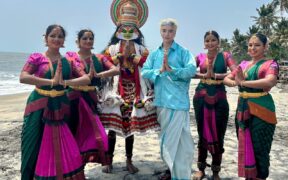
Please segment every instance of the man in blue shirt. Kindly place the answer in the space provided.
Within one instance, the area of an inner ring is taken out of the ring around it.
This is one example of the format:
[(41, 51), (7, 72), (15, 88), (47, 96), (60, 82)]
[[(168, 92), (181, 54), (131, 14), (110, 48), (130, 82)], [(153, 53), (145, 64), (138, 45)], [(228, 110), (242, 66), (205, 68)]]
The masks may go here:
[(149, 55), (142, 69), (141, 73), (143, 77), (148, 79), (154, 83), (155, 98), (153, 103), (157, 108), (158, 121), (161, 125), (160, 142), (161, 157), (168, 166), (170, 171), (171, 175), (167, 172), (161, 179), (190, 179), (194, 150), (194, 143), (190, 131), (190, 120), (189, 111), (190, 107), (189, 92), (190, 81), (196, 72), (196, 66), (195, 61), (191, 53), (186, 49), (182, 47), (174, 41), (177, 28), (176, 20), (168, 18), (161, 21), (160, 26), (160, 31), (163, 41), (161, 46), (160, 46)]

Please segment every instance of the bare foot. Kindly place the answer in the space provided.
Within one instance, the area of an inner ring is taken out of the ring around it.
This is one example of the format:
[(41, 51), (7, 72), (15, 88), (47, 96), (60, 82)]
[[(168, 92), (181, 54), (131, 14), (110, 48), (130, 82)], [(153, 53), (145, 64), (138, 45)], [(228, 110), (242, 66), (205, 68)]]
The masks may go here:
[(204, 178), (205, 174), (205, 172), (203, 171), (198, 171), (196, 172), (195, 172), (193, 176), (193, 180), (202, 180)]
[(112, 173), (113, 166), (111, 165), (107, 165), (103, 167), (102, 172), (105, 173)]
[(167, 170), (158, 177), (158, 180), (171, 180), (171, 173), (169, 169)]
[(221, 180), (221, 179), (218, 173), (213, 173), (212, 179), (215, 180)]
[(140, 170), (138, 168), (133, 165), (131, 160), (127, 160), (126, 163), (126, 169), (129, 173), (133, 174), (138, 172)]

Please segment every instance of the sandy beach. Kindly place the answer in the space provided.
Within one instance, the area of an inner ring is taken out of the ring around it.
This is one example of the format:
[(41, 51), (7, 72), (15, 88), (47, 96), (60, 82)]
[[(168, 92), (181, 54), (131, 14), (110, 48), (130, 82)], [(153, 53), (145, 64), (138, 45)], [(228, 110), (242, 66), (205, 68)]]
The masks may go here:
[[(166, 169), (165, 165), (162, 161), (159, 154), (159, 147), (158, 134), (155, 132), (148, 132), (145, 136), (136, 135), (135, 140), (133, 158), (134, 164), (141, 170), (135, 174), (130, 174), (122, 168), (125, 167), (125, 155), (124, 138), (117, 136), (117, 141), (114, 159), (114, 168), (112, 174), (104, 174), (101, 172), (102, 166), (95, 164), (88, 164), (85, 168), (86, 178), (92, 180), (119, 180), (123, 179), (138, 180), (156, 180), (160, 172)], [(20, 150), (20, 139), (23, 120), (22, 116), (28, 95), (28, 93), (23, 93), (19, 94), (0, 96), (0, 155), (1, 159), (0, 172), (0, 180), (20, 180), (20, 161), (21, 157)], [(271, 159), (270, 173), (269, 180), (281, 180), (288, 179), (288, 127), (287, 119), (288, 101), (288, 88), (282, 89), (275, 87), (270, 91), (273, 97), (276, 105), (277, 115), (278, 122), (270, 155)], [(223, 158), (222, 168), (220, 174), (221, 178), (225, 180), (238, 179), (237, 174), (237, 142), (234, 121), (238, 92), (237, 88), (227, 88), (228, 100), (230, 104), (230, 117), (225, 139), (225, 151)], [(197, 134), (193, 108), (192, 105), (190, 110), (191, 118), (191, 130), (196, 148), (197, 144)], [(190, 100), (192, 100), (197, 81), (193, 80), (191, 84), (190, 93)], [(195, 149), (194, 162), (192, 167), (192, 171), (197, 170), (196, 165), (197, 149)], [(210, 169), (207, 168), (205, 180), (209, 179), (212, 173)], [(207, 163), (211, 162), (210, 155)]]

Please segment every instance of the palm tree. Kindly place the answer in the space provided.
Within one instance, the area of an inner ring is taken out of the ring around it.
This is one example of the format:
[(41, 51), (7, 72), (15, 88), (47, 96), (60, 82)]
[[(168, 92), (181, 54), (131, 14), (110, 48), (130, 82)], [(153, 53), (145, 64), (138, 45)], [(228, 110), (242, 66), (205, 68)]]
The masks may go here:
[(273, 0), (272, 5), (275, 7), (273, 8), (277, 8), (279, 5), (279, 10), (280, 10), (282, 15), (284, 15), (282, 13), (284, 12), (288, 13), (288, 0)]
[(221, 47), (221, 51), (231, 51), (231, 46), (228, 39), (224, 38), (221, 38), (220, 41)]
[(263, 5), (258, 9), (257, 7), (256, 11), (258, 12), (259, 17), (253, 16), (251, 16), (254, 20), (255, 21), (257, 26), (262, 32), (268, 36), (270, 36), (271, 35), (273, 26), (276, 21), (277, 23), (278, 17), (274, 14), (276, 14), (276, 10), (273, 5), (274, 4), (266, 4), (268, 5)]
[(275, 25), (274, 29), (273, 34), (271, 37), (271, 41), (268, 55), (276, 59), (284, 60), (282, 59), (288, 59), (288, 50), (287, 52), (288, 46), (288, 19), (283, 17), (282, 17), (280, 21)]
[(247, 54), (247, 35), (244, 35), (240, 33), (239, 29), (236, 29), (233, 33), (233, 35), (231, 45), (231, 51), (233, 55), (233, 56), (236, 60), (239, 63), (241, 60), (249, 58), (249, 56)]
[(255, 25), (251, 25), (253, 26), (249, 27), (249, 29), (247, 33), (247, 37), (248, 35), (249, 37), (256, 33), (260, 32), (258, 27)]
[(274, 31), (272, 37), (271, 35), (271, 40), (276, 42), (280, 44), (282, 46), (288, 48), (288, 19), (283, 17), (282, 17), (280, 21), (278, 22), (274, 28)]

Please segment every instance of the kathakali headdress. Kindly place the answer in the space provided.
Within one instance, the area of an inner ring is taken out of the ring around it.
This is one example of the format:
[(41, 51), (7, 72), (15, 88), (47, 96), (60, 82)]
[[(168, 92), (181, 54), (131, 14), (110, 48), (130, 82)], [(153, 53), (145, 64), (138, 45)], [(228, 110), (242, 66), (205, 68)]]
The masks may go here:
[(112, 20), (116, 26), (120, 26), (116, 34), (117, 38), (124, 40), (130, 40), (137, 39), (139, 36), (138, 28), (142, 27), (146, 21), (148, 16), (148, 8), (145, 0), (113, 0), (112, 5), (111, 3), (110, 13)]

